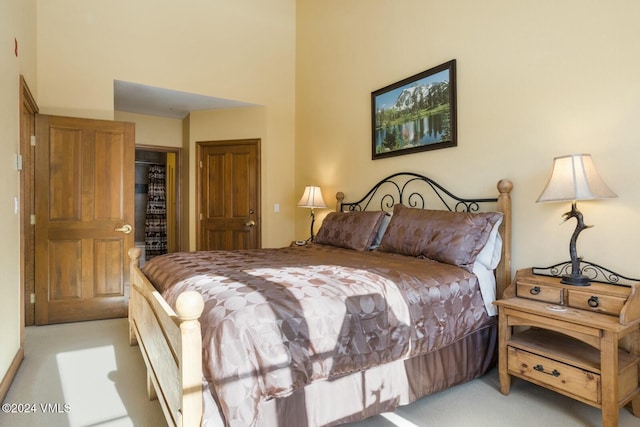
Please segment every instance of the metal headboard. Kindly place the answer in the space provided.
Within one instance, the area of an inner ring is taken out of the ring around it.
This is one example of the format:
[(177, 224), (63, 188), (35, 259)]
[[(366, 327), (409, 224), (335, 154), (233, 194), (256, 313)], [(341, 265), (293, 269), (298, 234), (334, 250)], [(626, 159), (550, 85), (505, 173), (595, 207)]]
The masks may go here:
[[(338, 193), (337, 197), (340, 204), (339, 211), (361, 211), (375, 209), (386, 211), (392, 210), (394, 205), (400, 203), (410, 207), (421, 208), (445, 209), (458, 212), (478, 212), (480, 203), (496, 203), (498, 198), (483, 198), (473, 199), (463, 198), (455, 195), (433, 180), (420, 174), (409, 172), (400, 172), (389, 176), (381, 180), (360, 200), (353, 202), (343, 202), (344, 194)], [(430, 192), (434, 197), (434, 201), (442, 202), (440, 206), (428, 206), (428, 202), (425, 197)]]

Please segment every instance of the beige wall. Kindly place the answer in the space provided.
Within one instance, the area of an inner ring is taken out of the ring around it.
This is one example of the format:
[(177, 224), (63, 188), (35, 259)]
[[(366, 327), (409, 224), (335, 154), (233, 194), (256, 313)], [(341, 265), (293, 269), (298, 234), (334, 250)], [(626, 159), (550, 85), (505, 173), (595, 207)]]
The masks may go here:
[[(3, 47), (0, 51), (0, 219), (0, 237), (0, 270), (2, 274), (0, 281), (0, 364), (0, 381), (4, 378), (6, 372), (19, 351), (21, 343), (20, 330), (21, 320), (20, 287), (20, 217), (14, 211), (14, 199), (20, 195), (20, 175), (16, 168), (16, 155), (19, 151), (20, 124), (19, 109), (19, 81), (20, 75), (24, 76), (33, 95), (37, 97), (36, 60), (36, 43), (35, 0), (2, 0), (0, 4), (0, 37)], [(18, 40), (18, 57), (14, 52), (14, 39)]]
[[(294, 203), (294, 147), (295, 0), (251, 0), (240, 2), (201, 0), (191, 2), (189, 7), (172, 0), (111, 0), (38, 0), (38, 64), (39, 106), (44, 113), (108, 119), (114, 118), (113, 103), (113, 79), (215, 97), (240, 101), (264, 107), (260, 135), (250, 135), (262, 139), (263, 214), (273, 210), (274, 203)], [(269, 216), (270, 225), (263, 228), (263, 246), (282, 246), (293, 238), (293, 210)], [(199, 136), (186, 137), (191, 146), (197, 140), (215, 139), (223, 132), (230, 139), (246, 138), (247, 130), (240, 119), (236, 118), (237, 127), (211, 130), (208, 135), (197, 131), (211, 127), (191, 117), (185, 127)], [(243, 111), (233, 109), (224, 115), (232, 118), (236, 112), (243, 118)], [(189, 229), (195, 228), (192, 220)]]
[[(553, 156), (582, 152), (591, 153), (605, 181), (620, 197), (616, 199), (578, 203), (588, 223), (596, 226), (581, 233), (577, 250), (584, 258), (638, 278), (636, 245), (640, 238), (639, 136), (640, 132), (640, 57), (638, 53), (640, 2), (629, 0), (603, 2), (576, 0), (516, 2), (509, 0), (474, 1), (405, 0), (394, 2), (382, 0), (325, 1), (301, 0), (297, 2), (296, 126), (296, 195), (310, 182), (323, 186), (325, 199), (332, 200), (337, 189), (355, 196), (388, 173), (403, 170), (423, 172), (463, 195), (492, 194), (496, 182), (504, 176), (514, 181), (513, 204), (514, 217), (513, 252), (514, 268), (548, 265), (568, 259), (568, 243), (576, 220), (561, 224), (561, 215), (569, 209), (569, 203), (535, 204), (551, 169)], [(370, 92), (452, 59), (457, 59), (458, 119), (458, 147), (372, 161), (371, 156)], [(305, 236), (308, 223), (303, 212), (297, 214), (297, 236)]]
[(119, 111), (115, 111), (113, 119), (119, 121), (130, 122), (135, 123), (135, 142), (137, 146), (142, 145), (175, 148), (181, 148), (183, 143), (182, 129), (183, 121), (178, 119), (140, 114)]

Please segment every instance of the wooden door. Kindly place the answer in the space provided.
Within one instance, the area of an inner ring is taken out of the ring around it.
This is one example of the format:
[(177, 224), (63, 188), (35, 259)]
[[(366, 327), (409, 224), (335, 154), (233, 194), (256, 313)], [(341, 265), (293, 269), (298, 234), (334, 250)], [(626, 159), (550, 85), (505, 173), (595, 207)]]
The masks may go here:
[(23, 294), (21, 305), (24, 311), (24, 325), (29, 326), (35, 324), (35, 304), (31, 297), (35, 295), (35, 229), (32, 217), (35, 211), (35, 194), (34, 190), (35, 172), (34, 162), (35, 156), (35, 148), (32, 144), (32, 137), (35, 137), (35, 119), (38, 107), (28, 87), (26, 80), (21, 75), (20, 80), (21, 87), (20, 98), (20, 153), (22, 161), (22, 166), (20, 180), (20, 210), (21, 214), (20, 221), (21, 232), (22, 280), (21, 289)]
[(260, 140), (241, 140), (239, 141), (224, 141), (198, 142), (199, 175), (197, 185), (199, 221), (198, 220), (197, 246), (198, 250), (226, 250), (260, 248), (261, 244), (260, 185)]
[(36, 141), (36, 324), (44, 324), (121, 317), (127, 316), (129, 269), (127, 250), (134, 245), (133, 221), (134, 217), (134, 125), (130, 123), (36, 115), (37, 136)]

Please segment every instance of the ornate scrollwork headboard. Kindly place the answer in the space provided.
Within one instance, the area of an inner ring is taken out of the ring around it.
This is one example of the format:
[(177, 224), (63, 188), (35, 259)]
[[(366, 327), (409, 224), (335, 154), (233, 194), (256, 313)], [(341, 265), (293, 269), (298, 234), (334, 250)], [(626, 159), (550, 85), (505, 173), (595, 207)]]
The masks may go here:
[[(411, 207), (417, 208), (446, 209), (450, 211), (465, 212), (479, 212), (481, 203), (496, 203), (499, 198), (478, 198), (470, 199), (458, 197), (432, 179), (416, 173), (406, 172), (400, 172), (389, 176), (380, 181), (360, 200), (353, 202), (346, 202), (337, 195), (341, 207), (337, 210), (344, 211), (381, 210), (390, 211), (394, 205), (399, 203)], [(436, 202), (440, 202), (438, 206), (431, 206), (427, 203), (429, 198), (433, 198)]]

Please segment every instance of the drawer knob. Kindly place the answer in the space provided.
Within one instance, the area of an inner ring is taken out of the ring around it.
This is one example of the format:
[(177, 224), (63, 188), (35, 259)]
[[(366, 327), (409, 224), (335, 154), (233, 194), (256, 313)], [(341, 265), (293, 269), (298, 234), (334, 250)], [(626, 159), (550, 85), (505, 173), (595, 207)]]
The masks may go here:
[(599, 306), (599, 300), (597, 296), (591, 296), (588, 300), (587, 302), (590, 308), (595, 308)]
[(539, 364), (533, 367), (533, 369), (537, 371), (545, 374), (555, 376), (553, 377), (558, 377), (560, 374), (560, 372), (555, 369), (551, 372), (546, 372), (544, 368), (541, 364)]
[(533, 295), (537, 295), (539, 294), (541, 290), (539, 286), (536, 286), (530, 289), (530, 293)]

